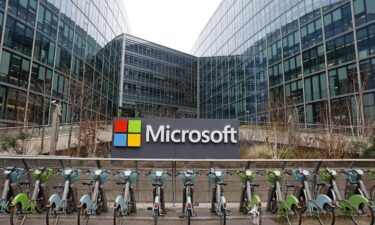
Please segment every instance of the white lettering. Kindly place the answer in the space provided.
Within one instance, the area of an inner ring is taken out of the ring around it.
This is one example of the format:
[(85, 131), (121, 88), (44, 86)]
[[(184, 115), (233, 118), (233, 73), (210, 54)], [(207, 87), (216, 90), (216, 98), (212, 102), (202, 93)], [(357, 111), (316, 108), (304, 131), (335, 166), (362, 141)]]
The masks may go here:
[(176, 138), (176, 134), (181, 135), (181, 131), (179, 130), (175, 130), (171, 132), (171, 141), (175, 143), (179, 143), (181, 142), (181, 138)]
[[(217, 130), (216, 130), (212, 132), (211, 133), (210, 138), (211, 136), (211, 141), (214, 143), (218, 143), (222, 142), (223, 136), (222, 132)], [(215, 139), (215, 134), (217, 134), (219, 138), (217, 139)]]
[(203, 132), (202, 130), (202, 143), (209, 143), (210, 141), (209, 131), (208, 130), (204, 130)]
[[(201, 133), (197, 130), (192, 130), (191, 132), (190, 130), (189, 137), (189, 141), (193, 143), (197, 143), (201, 141)], [(194, 136), (194, 133), (196, 136), (195, 140), (193, 134)]]
[(146, 128), (146, 142), (150, 142), (150, 134), (153, 142), (157, 142), (160, 136), (160, 142), (164, 142), (164, 132), (165, 128), (164, 126), (160, 126), (156, 134), (155, 134), (151, 125), (147, 125)]

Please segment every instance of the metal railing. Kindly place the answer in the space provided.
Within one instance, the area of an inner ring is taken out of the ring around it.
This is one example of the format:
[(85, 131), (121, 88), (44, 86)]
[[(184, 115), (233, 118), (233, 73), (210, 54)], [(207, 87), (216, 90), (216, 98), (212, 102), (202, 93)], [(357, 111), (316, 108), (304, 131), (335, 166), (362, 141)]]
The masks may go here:
[[(202, 203), (209, 203), (211, 199), (211, 187), (208, 178), (205, 174), (210, 167), (225, 169), (232, 172), (233, 176), (227, 176), (227, 180), (228, 184), (225, 188), (225, 194), (228, 202), (236, 203), (239, 202), (240, 192), (242, 186), (236, 173), (239, 168), (252, 168), (262, 172), (267, 169), (279, 169), (284, 168), (287, 170), (294, 168), (302, 167), (306, 169), (311, 169), (315, 168), (318, 162), (321, 161), (321, 168), (327, 167), (340, 169), (349, 167), (358, 168), (370, 168), (375, 167), (375, 160), (344, 159), (328, 160), (225, 160), (178, 160), (144, 159), (82, 158), (56, 157), (40, 157), (26, 156), (16, 157), (0, 157), (0, 167), (13, 166), (32, 168), (43, 166), (55, 168), (72, 167), (79, 168), (83, 170), (96, 167), (109, 169), (114, 172), (121, 169), (128, 168), (138, 169), (141, 173), (135, 186), (136, 194), (136, 198), (138, 202), (152, 202), (152, 187), (150, 178), (144, 174), (151, 169), (156, 168), (168, 170), (172, 175), (164, 185), (166, 202), (176, 204), (181, 202), (183, 186), (175, 175), (178, 170), (185, 169), (194, 169), (199, 171), (203, 174), (198, 177), (194, 189), (195, 201)], [(116, 184), (118, 176), (110, 176), (110, 178), (104, 185), (106, 192), (106, 198), (108, 202), (112, 202), (117, 195), (121, 193), (121, 187)], [(261, 197), (262, 201), (267, 201), (267, 195), (270, 185), (267, 181), (265, 176), (256, 176), (256, 182), (261, 186), (255, 190)], [(84, 193), (88, 192), (87, 187), (82, 185), (82, 181), (87, 181), (91, 178), (86, 174), (82, 174), (77, 183), (78, 197), (81, 197)], [(61, 175), (56, 174), (47, 182), (52, 195), (53, 191), (52, 186), (58, 184), (63, 184), (63, 179)], [(345, 185), (345, 179), (342, 174), (337, 178), (338, 186), (343, 194)], [(375, 184), (368, 174), (365, 174), (364, 181), (368, 188)], [(286, 175), (284, 180), (295, 184), (293, 177)], [(0, 182), (4, 183), (3, 176), (0, 176)], [(23, 179), (30, 179), (26, 175)], [(288, 192), (293, 194), (293, 189)]]

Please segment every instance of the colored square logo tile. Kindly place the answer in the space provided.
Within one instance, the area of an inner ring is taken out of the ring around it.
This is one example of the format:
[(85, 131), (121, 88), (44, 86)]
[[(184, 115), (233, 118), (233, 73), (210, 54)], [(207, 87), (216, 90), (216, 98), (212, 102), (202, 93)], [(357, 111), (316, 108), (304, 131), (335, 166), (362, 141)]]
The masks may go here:
[(141, 134), (128, 134), (128, 147), (140, 147), (141, 145)]
[(126, 147), (127, 145), (127, 141), (128, 135), (126, 134), (121, 134), (121, 133), (119, 134), (115, 133), (113, 139), (113, 145), (117, 147)]
[(114, 132), (117, 133), (127, 133), (128, 131), (128, 120), (115, 120), (114, 123)]
[(128, 132), (131, 133), (141, 133), (141, 122), (143, 121), (139, 120), (129, 120), (128, 125)]

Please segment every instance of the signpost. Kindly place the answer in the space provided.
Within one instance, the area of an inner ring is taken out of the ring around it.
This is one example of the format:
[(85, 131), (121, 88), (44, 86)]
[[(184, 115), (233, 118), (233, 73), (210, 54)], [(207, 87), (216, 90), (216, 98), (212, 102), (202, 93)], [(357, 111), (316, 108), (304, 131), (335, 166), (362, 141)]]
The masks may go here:
[(111, 156), (114, 158), (140, 158), (189, 159), (239, 159), (238, 134), (239, 121), (235, 119), (224, 120), (218, 119), (180, 119), (144, 118), (115, 118), (113, 124), (113, 134), (112, 151)]

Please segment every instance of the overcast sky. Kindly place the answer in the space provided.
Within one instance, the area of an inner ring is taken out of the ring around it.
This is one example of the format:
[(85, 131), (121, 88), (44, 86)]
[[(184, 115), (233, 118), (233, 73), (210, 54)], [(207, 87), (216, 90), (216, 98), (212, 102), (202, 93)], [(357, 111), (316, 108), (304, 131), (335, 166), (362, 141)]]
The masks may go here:
[(202, 30), (222, 0), (123, 0), (129, 19), (131, 30), (131, 34), (149, 41), (157, 43), (183, 52), (189, 53), (194, 43)]

